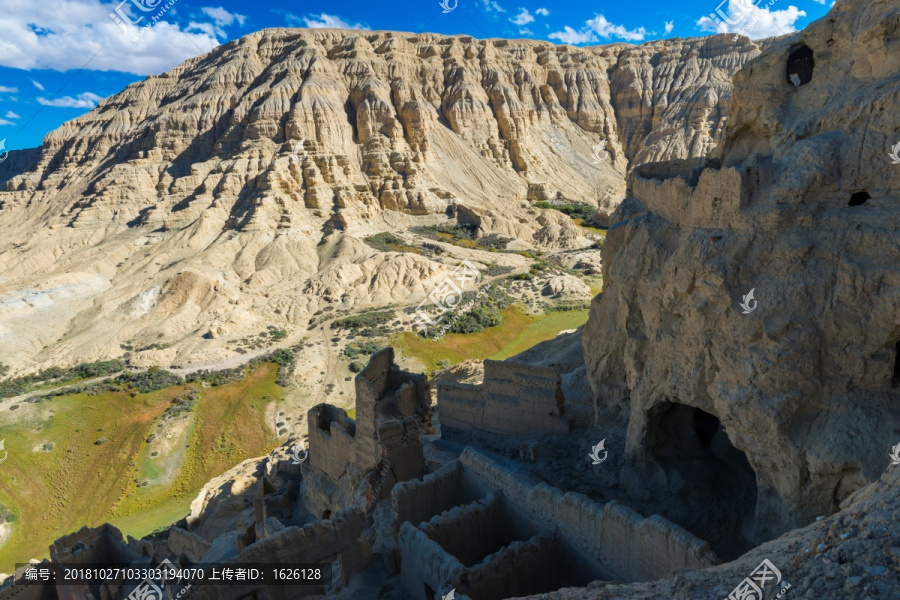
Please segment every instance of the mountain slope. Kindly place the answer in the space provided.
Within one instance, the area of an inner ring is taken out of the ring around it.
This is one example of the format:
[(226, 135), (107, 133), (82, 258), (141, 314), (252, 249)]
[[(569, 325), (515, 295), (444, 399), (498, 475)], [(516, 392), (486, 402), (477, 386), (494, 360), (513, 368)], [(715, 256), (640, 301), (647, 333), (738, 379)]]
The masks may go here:
[(704, 155), (715, 143), (727, 119), (731, 74), (760, 52), (760, 44), (733, 35), (581, 49), (536, 41), (478, 40), (470, 37), (404, 33), (277, 29), (257, 32), (128, 88), (46, 137), (38, 159), (28, 168), (25, 154), (0, 173), (0, 224), (6, 235), (0, 244), (0, 349), (13, 367), (121, 355), (121, 345), (166, 346), (145, 358), (158, 364), (228, 354), (221, 341), (270, 326), (302, 328), (318, 310), (417, 302), (463, 257), (478, 261), (479, 253), (444, 253), (443, 258), (378, 252), (361, 240), (370, 234), (444, 222), (448, 207), (463, 205), (478, 218), (480, 236), (496, 232), (518, 239), (520, 247), (547, 250), (583, 247), (591, 243), (567, 216), (530, 207), (530, 202), (560, 198), (590, 202), (608, 213), (624, 196), (624, 174), (630, 166), (653, 160)]

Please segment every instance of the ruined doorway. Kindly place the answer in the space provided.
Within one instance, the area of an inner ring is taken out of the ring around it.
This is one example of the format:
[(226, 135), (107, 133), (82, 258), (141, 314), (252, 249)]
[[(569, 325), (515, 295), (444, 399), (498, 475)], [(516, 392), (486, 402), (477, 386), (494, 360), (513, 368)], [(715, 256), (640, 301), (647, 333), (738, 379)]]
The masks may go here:
[(648, 416), (647, 448), (651, 458), (664, 473), (664, 477), (658, 478), (650, 484), (657, 489), (661, 514), (709, 542), (716, 553), (725, 561), (735, 559), (754, 546), (744, 535), (745, 526), (750, 524), (754, 516), (757, 495), (756, 476), (743, 452), (734, 447), (718, 418), (714, 415), (687, 405), (669, 401), (655, 407)]

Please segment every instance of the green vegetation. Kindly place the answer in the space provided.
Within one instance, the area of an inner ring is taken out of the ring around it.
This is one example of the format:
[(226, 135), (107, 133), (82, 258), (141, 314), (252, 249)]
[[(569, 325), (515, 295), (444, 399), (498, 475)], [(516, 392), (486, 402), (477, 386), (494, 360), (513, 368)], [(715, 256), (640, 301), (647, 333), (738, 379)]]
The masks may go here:
[[(126, 367), (124, 361), (118, 360), (111, 360), (79, 364), (70, 368), (51, 367), (34, 374), (20, 377), (6, 379), (0, 382), (0, 398), (8, 398), (46, 387), (50, 384), (59, 385), (104, 375), (120, 371)], [(0, 376), (8, 373), (9, 369), (6, 365), (0, 365)]]
[(606, 237), (608, 230), (598, 228), (585, 224), (590, 223), (590, 219), (574, 219), (574, 222), (581, 227), (597, 235), (601, 236), (600, 245), (601, 246)]
[(270, 345), (275, 342), (280, 341), (288, 337), (288, 331), (284, 329), (280, 329), (273, 326), (269, 325), (266, 330), (251, 336), (228, 342), (230, 344), (237, 346), (236, 351), (242, 354), (249, 350), (254, 350), (263, 348)]
[(153, 367), (145, 371), (132, 372), (119, 375), (114, 381), (117, 383), (127, 385), (132, 391), (132, 395), (145, 394), (172, 386), (181, 385), (185, 383), (184, 379), (163, 369)]
[(480, 305), (458, 316), (448, 316), (449, 312), (444, 314), (438, 324), (440, 328), (442, 323), (449, 325), (448, 332), (464, 334), (477, 332), (489, 327), (500, 325), (502, 318), (500, 311), (496, 306), (488, 304), (489, 305)]
[(384, 348), (384, 346), (375, 342), (364, 342), (360, 343), (350, 343), (343, 349), (342, 353), (346, 358), (355, 359), (359, 357), (368, 357)]
[[(5, 439), (9, 457), (0, 470), (0, 513), (7, 522), (15, 522), (11, 540), (0, 549), (0, 572), (11, 572), (14, 563), (47, 556), (47, 548), (55, 539), (83, 525), (94, 527), (108, 521), (138, 539), (186, 516), (191, 502), (207, 482), (248, 458), (267, 454), (279, 444), (274, 432), (264, 427), (267, 405), (282, 398), (276, 380), (281, 369), (272, 361), (248, 369), (241, 380), (215, 387), (201, 388), (199, 384), (181, 384), (148, 392), (136, 391), (155, 387), (172, 375), (160, 370), (150, 377), (130, 377), (120, 389), (92, 395), (81, 392), (23, 404), (19, 411), (0, 413), (0, 439)], [(168, 420), (174, 416), (189, 415), (178, 443), (155, 440), (152, 448), (148, 442), (165, 416)], [(31, 451), (42, 445), (46, 451)]]
[(479, 249), (480, 247), (477, 241), (478, 226), (473, 224), (445, 224), (411, 228), (413, 232), (429, 238), (453, 244), (462, 247), (472, 249)]
[[(458, 305), (441, 314), (435, 325), (429, 327), (429, 331), (421, 331), (418, 333), (424, 337), (444, 332), (464, 334), (477, 332), (489, 327), (494, 327), (501, 324), (503, 320), (501, 310), (510, 305), (513, 300), (500, 285), (485, 286), (478, 292), (464, 292)], [(425, 307), (426, 312), (432, 307)]]
[(403, 239), (389, 232), (384, 232), (366, 238), (365, 242), (374, 249), (385, 252), (389, 251), (406, 252), (421, 254), (420, 249), (413, 246), (407, 245)]
[(482, 270), (482, 275), (488, 277), (493, 277), (505, 275), (513, 271), (515, 268), (508, 266), (500, 266), (494, 263), (490, 263), (486, 268)]
[(375, 337), (381, 335), (386, 335), (390, 332), (383, 326), (395, 318), (393, 311), (376, 311), (357, 315), (355, 315), (336, 320), (331, 323), (331, 329), (348, 329), (355, 335), (366, 337)]
[(570, 202), (566, 203), (548, 202), (538, 202), (533, 205), (537, 208), (558, 210), (574, 219), (590, 220), (593, 215), (597, 212), (597, 208), (589, 203), (581, 202)]
[(542, 315), (528, 315), (519, 306), (510, 306), (500, 311), (503, 321), (502, 326), (488, 327), (477, 333), (445, 335), (436, 341), (411, 332), (396, 333), (390, 341), (400, 355), (417, 359), (427, 373), (432, 373), (448, 365), (471, 359), (504, 359), (524, 351), (538, 343), (553, 338), (562, 330), (576, 328), (587, 321), (588, 310), (561, 311)]

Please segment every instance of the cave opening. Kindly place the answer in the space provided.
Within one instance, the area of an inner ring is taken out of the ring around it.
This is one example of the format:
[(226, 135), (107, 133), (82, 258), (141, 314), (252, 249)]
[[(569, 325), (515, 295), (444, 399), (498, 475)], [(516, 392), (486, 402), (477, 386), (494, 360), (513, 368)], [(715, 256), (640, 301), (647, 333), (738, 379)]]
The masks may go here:
[(893, 371), (892, 382), (892, 387), (895, 389), (900, 388), (900, 341), (898, 341), (895, 346), (895, 351)]
[(744, 535), (745, 527), (752, 522), (756, 508), (757, 492), (756, 476), (745, 454), (733, 446), (719, 419), (714, 415), (684, 404), (668, 401), (656, 407), (649, 416), (647, 444), (651, 458), (664, 471), (665, 476), (657, 481), (662, 502), (660, 513), (710, 543), (715, 552), (725, 561), (735, 559), (754, 546)]
[(865, 190), (853, 193), (848, 204), (851, 207), (859, 206), (865, 204), (867, 200), (871, 199), (871, 195)]
[(788, 57), (786, 68), (786, 74), (787, 82), (796, 87), (807, 84), (811, 81), (815, 63), (813, 52), (808, 46), (802, 45), (791, 51)]

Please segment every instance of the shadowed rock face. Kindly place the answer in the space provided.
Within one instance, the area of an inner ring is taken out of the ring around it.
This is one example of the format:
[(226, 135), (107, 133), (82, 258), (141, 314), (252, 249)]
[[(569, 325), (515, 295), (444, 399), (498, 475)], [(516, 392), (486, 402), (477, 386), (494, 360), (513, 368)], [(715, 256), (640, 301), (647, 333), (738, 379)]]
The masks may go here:
[[(711, 526), (728, 510), (741, 512), (744, 522), (732, 524), (732, 536), (759, 543), (835, 510), (851, 492), (876, 479), (889, 463), (888, 449), (900, 439), (900, 391), (893, 384), (900, 331), (900, 249), (898, 245), (900, 168), (887, 156), (898, 139), (896, 120), (900, 65), (896, 1), (838, 2), (830, 14), (802, 32), (778, 41), (736, 75), (732, 111), (722, 142), (709, 162), (673, 162), (637, 167), (629, 181), (629, 192), (613, 222), (635, 217), (610, 233), (604, 248), (604, 292), (593, 304), (583, 339), (588, 376), (601, 405), (631, 404), (623, 483), (635, 496), (673, 497), (670, 519), (690, 521), (691, 501), (678, 495), (688, 489), (683, 469), (703, 457), (704, 439), (711, 449), (705, 465), (739, 465), (743, 453), (756, 480), (756, 502), (722, 506), (698, 526)], [(721, 423), (719, 455), (694, 417), (698, 410)], [(741, 486), (722, 478), (700, 484), (702, 493), (731, 492)], [(675, 462), (662, 460), (661, 445), (678, 450)], [(747, 315), (739, 304), (752, 289), (755, 295)], [(683, 419), (667, 418), (674, 404)]]

